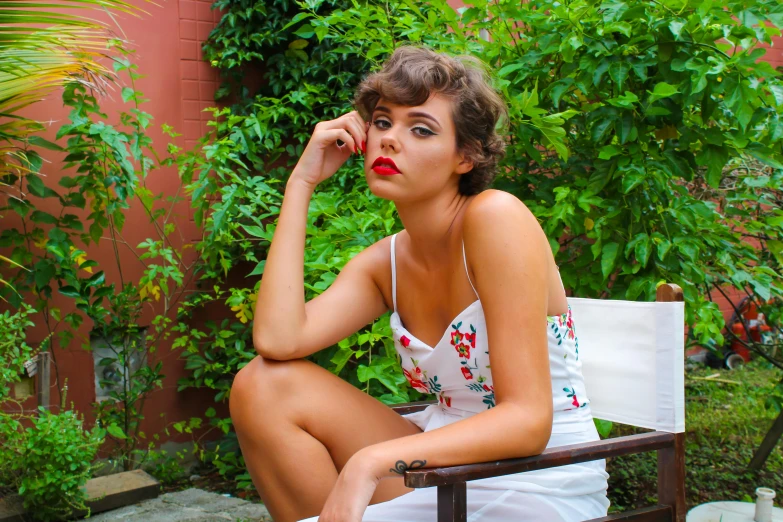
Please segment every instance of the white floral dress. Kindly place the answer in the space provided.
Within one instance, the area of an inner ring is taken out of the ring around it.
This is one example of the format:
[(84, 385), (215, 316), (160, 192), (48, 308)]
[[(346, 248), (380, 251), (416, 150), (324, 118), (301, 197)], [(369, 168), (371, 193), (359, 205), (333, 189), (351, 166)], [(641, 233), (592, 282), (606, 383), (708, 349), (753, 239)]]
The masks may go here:
[[(436, 345), (430, 346), (418, 339), (405, 328), (397, 312), (396, 287), (395, 234), (391, 242), (392, 288), (394, 310), (390, 319), (395, 345), (404, 374), (413, 388), (423, 393), (435, 394), (439, 403), (405, 416), (424, 431), (430, 431), (494, 407), (495, 400), (483, 308), (478, 298), (455, 317)], [(468, 522), (575, 522), (605, 516), (609, 505), (606, 495), (608, 475), (605, 470), (605, 462), (602, 460), (467, 482)], [(554, 410), (552, 432), (547, 448), (598, 440), (581, 372), (577, 338), (570, 308), (564, 315), (547, 317), (548, 344)], [(437, 488), (423, 488), (386, 502), (369, 506), (362, 520), (368, 522), (434, 522), (437, 518)], [(463, 243), (463, 259), (467, 270)], [(306, 520), (315, 522), (317, 517)]]

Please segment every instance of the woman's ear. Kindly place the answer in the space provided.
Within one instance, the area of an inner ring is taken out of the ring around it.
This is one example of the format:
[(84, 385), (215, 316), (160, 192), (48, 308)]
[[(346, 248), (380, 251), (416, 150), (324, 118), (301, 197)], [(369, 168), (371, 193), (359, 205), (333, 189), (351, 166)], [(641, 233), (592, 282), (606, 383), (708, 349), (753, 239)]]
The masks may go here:
[(474, 162), (466, 153), (462, 152), (459, 155), (460, 162), (458, 164), (456, 168), (456, 174), (464, 174), (470, 172), (474, 166)]

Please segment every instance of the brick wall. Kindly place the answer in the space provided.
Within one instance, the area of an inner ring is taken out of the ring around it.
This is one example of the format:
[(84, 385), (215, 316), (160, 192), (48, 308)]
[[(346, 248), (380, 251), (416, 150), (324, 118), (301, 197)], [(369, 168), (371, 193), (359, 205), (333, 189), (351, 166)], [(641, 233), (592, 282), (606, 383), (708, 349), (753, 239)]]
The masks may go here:
[(221, 12), (211, 9), (212, 0), (179, 0), (179, 34), (180, 56), (179, 78), (181, 89), (181, 105), (183, 121), (181, 126), (186, 148), (196, 145), (197, 140), (207, 132), (207, 123), (211, 116), (211, 112), (203, 112), (203, 108), (216, 106), (214, 95), (219, 83), (217, 70), (204, 61), (201, 46), (221, 17)]

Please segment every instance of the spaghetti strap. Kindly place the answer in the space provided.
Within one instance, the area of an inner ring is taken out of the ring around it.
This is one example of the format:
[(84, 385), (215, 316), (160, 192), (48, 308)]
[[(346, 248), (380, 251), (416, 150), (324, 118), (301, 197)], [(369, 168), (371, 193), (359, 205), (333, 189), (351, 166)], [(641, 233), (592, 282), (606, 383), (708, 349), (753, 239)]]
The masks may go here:
[(390, 247), (391, 255), (391, 262), (392, 284), (392, 292), (394, 312), (397, 313), (396, 296), (396, 269), (395, 246), (396, 234), (393, 234), (391, 241), (391, 249)]
[(561, 283), (561, 288), (562, 286), (564, 293), (565, 291), (565, 289), (561, 274), (560, 273), (559, 267), (557, 264), (556, 267), (559, 279)]
[(464, 239), (462, 242), (462, 247), (463, 259), (467, 277), (470, 284), (477, 298), (479, 298), (478, 294), (470, 278), (466, 258), (464, 243)]

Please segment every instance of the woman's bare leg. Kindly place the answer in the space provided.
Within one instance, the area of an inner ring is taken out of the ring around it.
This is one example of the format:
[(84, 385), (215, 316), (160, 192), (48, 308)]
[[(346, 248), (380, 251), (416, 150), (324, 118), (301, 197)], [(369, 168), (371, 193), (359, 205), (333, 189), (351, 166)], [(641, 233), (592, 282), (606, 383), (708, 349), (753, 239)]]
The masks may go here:
[[(365, 446), (421, 432), (419, 428), (384, 405), (321, 367), (306, 360), (274, 361), (256, 357), (236, 375), (230, 394), (230, 411), (247, 467), (258, 492), (276, 522), (288, 522), (318, 515), (335, 483), (339, 472), (354, 453)], [(380, 482), (371, 503), (385, 502), (413, 490), (404, 486), (403, 478), (390, 478)]]

